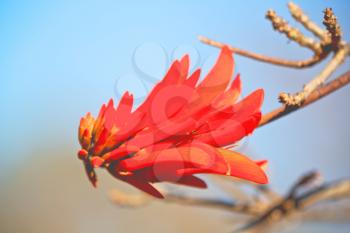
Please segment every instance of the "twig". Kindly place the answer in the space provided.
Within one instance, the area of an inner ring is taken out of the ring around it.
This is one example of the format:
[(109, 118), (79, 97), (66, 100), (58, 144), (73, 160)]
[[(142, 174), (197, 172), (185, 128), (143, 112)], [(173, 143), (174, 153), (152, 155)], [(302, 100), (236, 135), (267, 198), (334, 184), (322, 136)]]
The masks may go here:
[(302, 91), (297, 93), (293, 95), (285, 93), (281, 93), (279, 97), (281, 102), (289, 106), (300, 106), (311, 93), (323, 84), (338, 67), (343, 63), (345, 58), (349, 55), (350, 49), (350, 44), (349, 46), (345, 46), (341, 49), (337, 51), (337, 52), (333, 58), (321, 72), (320, 74), (307, 84), (304, 87)]
[(281, 33), (285, 34), (289, 39), (296, 42), (301, 46), (306, 47), (312, 50), (317, 55), (323, 54), (323, 50), (320, 43), (317, 42), (311, 38), (307, 37), (301, 33), (298, 29), (291, 26), (281, 17), (277, 15), (275, 11), (271, 10), (268, 10), (266, 14), (266, 18), (270, 20), (273, 26), (274, 30), (276, 30)]
[(347, 72), (343, 74), (334, 80), (322, 87), (312, 92), (305, 100), (300, 106), (293, 107), (287, 106), (282, 106), (266, 114), (264, 114), (260, 122), (259, 127), (278, 119), (289, 114), (290, 113), (300, 109), (308, 105), (337, 90), (346, 85), (350, 82), (350, 71), (347, 71)]
[[(168, 193), (163, 201), (171, 203), (194, 206), (205, 207), (220, 209), (249, 215), (253, 215), (257, 216), (261, 211), (261, 207), (254, 205), (241, 203), (239, 204), (234, 203), (234, 202), (221, 199), (195, 198), (187, 196)], [(144, 194), (132, 194), (132, 195), (124, 193), (115, 189), (110, 192), (110, 197), (111, 201), (119, 206), (126, 207), (139, 207), (143, 206), (153, 200), (152, 198)]]
[(288, 5), (289, 10), (294, 19), (299, 22), (308, 30), (321, 39), (321, 41), (329, 41), (330, 39), (326, 31), (322, 29), (316, 24), (309, 19), (309, 18), (302, 10), (299, 6), (292, 2), (291, 1)]
[(321, 61), (319, 56), (313, 56), (312, 58), (305, 60), (298, 61), (288, 60), (277, 58), (267, 56), (255, 53), (237, 48), (230, 46), (226, 44), (215, 41), (210, 39), (203, 36), (199, 36), (198, 38), (202, 43), (219, 48), (221, 48), (227, 45), (229, 49), (236, 54), (256, 60), (276, 65), (295, 68), (303, 68), (310, 67), (315, 64)]
[[(314, 52), (314, 56), (310, 59), (302, 61), (293, 61), (270, 57), (254, 53), (229, 46), (230, 50), (240, 55), (260, 61), (282, 66), (297, 68), (303, 68), (311, 66), (323, 60), (333, 51), (335, 55), (326, 66), (314, 79), (304, 86), (303, 90), (295, 94), (281, 93), (279, 97), (279, 101), (290, 107), (297, 107), (301, 105), (311, 93), (325, 83), (326, 81), (331, 75), (344, 61), (346, 57), (350, 55), (350, 44), (348, 44), (344, 41), (342, 41), (342, 32), (336, 17), (331, 8), (326, 8), (324, 12), (324, 19), (323, 23), (327, 30), (323, 30), (310, 20), (308, 16), (303, 13), (302, 9), (293, 3), (289, 3), (288, 6), (291, 14), (295, 20), (301, 23), (304, 27), (315, 35), (320, 38), (320, 43), (311, 38), (307, 37), (301, 33), (299, 29), (291, 26), (281, 17), (279, 16), (272, 10), (267, 11), (266, 18), (270, 20), (274, 29), (281, 33), (286, 35), (289, 39), (296, 42), (301, 46), (308, 48)], [(226, 45), (222, 43), (200, 36), (199, 39), (203, 43), (220, 48)]]
[(321, 72), (318, 76), (315, 77), (312, 81), (305, 85), (302, 91), (292, 95), (285, 93), (281, 93), (279, 97), (280, 101), (285, 104), (289, 106), (297, 106), (302, 104), (302, 103), (310, 94), (313, 91), (323, 84), (338, 67), (340, 65), (344, 62), (345, 58), (350, 54), (350, 44), (345, 44), (347, 43), (341, 41), (341, 37), (342, 33), (340, 27), (334, 14), (331, 8), (327, 8), (324, 12), (324, 19), (323, 24), (325, 25), (329, 35), (328, 34), (329, 41), (325, 42), (323, 46), (325, 52), (329, 48), (336, 53), (332, 59)]
[(213, 199), (195, 198), (191, 198), (191, 197), (172, 194), (168, 194), (165, 199), (167, 202), (180, 204), (183, 205), (191, 205), (205, 207), (210, 207), (217, 208), (243, 214), (253, 215), (257, 215), (261, 213), (262, 207), (263, 206), (252, 205), (249, 203), (246, 204), (242, 203), (238, 204), (231, 202), (230, 202), (223, 200)]
[(342, 32), (340, 26), (337, 21), (337, 19), (332, 10), (332, 8), (326, 8), (324, 12), (324, 19), (323, 23), (326, 27), (327, 30), (330, 35), (330, 41), (334, 49), (337, 49), (340, 44), (341, 40)]
[(344, 180), (336, 182), (325, 184), (310, 190), (300, 195), (296, 195), (294, 189), (299, 186), (303, 184), (299, 181), (307, 180), (310, 182), (317, 176), (312, 176), (311, 177), (309, 173), (307, 176), (301, 178), (293, 188), (289, 192), (287, 196), (281, 201), (274, 205), (260, 216), (242, 227), (236, 230), (235, 232), (243, 232), (257, 228), (261, 229), (262, 227), (266, 227), (272, 224), (280, 221), (280, 220), (289, 216), (293, 213), (303, 210), (317, 203), (323, 202), (331, 200), (342, 199), (350, 197), (350, 180)]
[(147, 196), (148, 195), (132, 194), (127, 194), (119, 190), (115, 189), (114, 189), (110, 191), (109, 196), (111, 201), (119, 206), (124, 207), (138, 207), (143, 206), (147, 204), (152, 200), (151, 197)]
[[(228, 177), (216, 176), (214, 175), (212, 178), (214, 183), (219, 186), (222, 190), (235, 200), (239, 200), (244, 203), (249, 202), (252, 200), (252, 196), (247, 194), (246, 190), (241, 189), (242, 185), (246, 185), (248, 183), (244, 183), (240, 182), (242, 180), (236, 179), (232, 179), (232, 177)], [(254, 185), (259, 192), (261, 190), (257, 187), (261, 187), (258, 185)]]
[(308, 210), (302, 214), (302, 217), (303, 221), (314, 222), (319, 222), (340, 223), (345, 223), (349, 222), (350, 218), (350, 202), (348, 201), (342, 201), (338, 203), (333, 203), (330, 205), (323, 206), (323, 205), (319, 207), (313, 207), (312, 209)]
[(321, 201), (337, 200), (341, 199), (345, 197), (349, 198), (350, 196), (350, 180), (344, 180), (333, 183), (330, 183), (319, 187), (304, 194), (299, 196), (296, 200), (297, 204), (296, 202), (298, 208), (306, 208), (311, 206), (316, 203), (318, 203)]

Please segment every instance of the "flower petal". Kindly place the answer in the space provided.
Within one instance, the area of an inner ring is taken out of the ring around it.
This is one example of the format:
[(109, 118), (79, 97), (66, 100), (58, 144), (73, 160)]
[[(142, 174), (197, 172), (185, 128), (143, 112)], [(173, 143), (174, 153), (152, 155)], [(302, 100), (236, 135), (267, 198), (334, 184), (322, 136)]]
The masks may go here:
[(196, 71), (192, 73), (192, 74), (189, 78), (184, 81), (184, 85), (189, 86), (187, 87), (195, 88), (196, 85), (200, 77), (201, 70), (199, 69), (196, 70)]
[(178, 173), (184, 175), (203, 173), (209, 173), (225, 175), (231, 176), (243, 179), (257, 183), (264, 184), (268, 183), (267, 177), (265, 173), (260, 166), (262, 165), (251, 160), (247, 157), (237, 152), (229, 150), (218, 148), (217, 150), (223, 158), (225, 164), (218, 163), (214, 166), (208, 169), (187, 169), (179, 170)]
[(234, 63), (231, 51), (225, 46), (222, 50), (216, 63), (214, 66), (204, 79), (198, 86), (196, 90), (197, 94), (198, 94), (199, 98), (195, 99), (191, 106), (191, 109), (197, 105), (197, 107), (206, 105), (211, 103), (211, 101), (225, 90), (232, 76), (233, 72)]
[(136, 175), (120, 175), (116, 169), (112, 166), (108, 168), (108, 170), (112, 176), (113, 175), (116, 178), (128, 183), (133, 186), (139, 189), (144, 192), (145, 192), (154, 197), (157, 198), (163, 199), (164, 197), (158, 190), (149, 183), (143, 179), (144, 178)]

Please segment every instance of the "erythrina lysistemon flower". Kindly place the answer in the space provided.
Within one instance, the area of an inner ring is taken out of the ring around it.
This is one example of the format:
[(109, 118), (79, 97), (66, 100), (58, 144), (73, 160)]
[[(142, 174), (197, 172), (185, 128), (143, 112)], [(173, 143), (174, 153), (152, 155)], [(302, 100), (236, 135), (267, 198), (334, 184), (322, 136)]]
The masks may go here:
[(254, 162), (240, 153), (231, 150), (233, 144), (251, 133), (258, 126), (261, 116), (260, 110), (263, 100), (263, 90), (259, 89), (243, 99), (237, 102), (241, 92), (241, 83), (239, 75), (231, 82), (234, 64), (232, 55), (229, 49), (224, 46), (215, 65), (203, 80), (199, 82), (200, 73), (199, 69), (189, 75), (189, 59), (188, 55), (173, 63), (165, 76), (153, 89), (142, 104), (133, 111), (133, 96), (127, 92), (121, 97), (119, 104), (115, 107), (111, 99), (107, 105), (103, 105), (96, 119), (89, 113), (80, 120), (79, 139), (82, 148), (78, 153), (78, 157), (83, 161), (87, 175), (92, 184), (96, 186), (97, 179), (94, 169), (98, 167), (104, 168), (115, 177), (130, 184), (155, 197), (162, 198), (162, 194), (151, 184), (159, 182), (169, 182), (203, 188), (207, 187), (205, 182), (193, 175), (201, 173), (207, 173), (231, 176), (262, 184), (267, 183), (267, 178), (261, 166), (267, 161)]

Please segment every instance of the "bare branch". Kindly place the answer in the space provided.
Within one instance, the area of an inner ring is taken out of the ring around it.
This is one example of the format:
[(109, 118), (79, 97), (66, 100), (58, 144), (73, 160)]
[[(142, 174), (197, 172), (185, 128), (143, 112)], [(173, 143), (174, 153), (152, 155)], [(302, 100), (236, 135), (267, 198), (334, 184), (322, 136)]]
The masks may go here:
[(345, 47), (339, 50), (338, 51), (333, 58), (321, 72), (320, 74), (307, 84), (304, 87), (302, 91), (297, 93), (293, 95), (285, 93), (281, 93), (279, 98), (281, 102), (287, 105), (292, 106), (300, 106), (311, 93), (323, 84), (325, 83), (325, 82), (336, 69), (343, 63), (345, 59), (349, 54), (350, 50), (350, 46), (345, 46)]
[(256, 215), (260, 213), (262, 208), (259, 206), (249, 204), (251, 203), (244, 204), (246, 203), (237, 203), (230, 202), (223, 200), (213, 199), (195, 198), (191, 198), (191, 197), (172, 194), (167, 194), (165, 200), (166, 201), (171, 203), (175, 203), (183, 205), (189, 205), (205, 207), (211, 207), (226, 210), (233, 212), (251, 215)]
[(273, 26), (274, 30), (276, 30), (281, 33), (285, 34), (289, 39), (296, 42), (301, 46), (306, 47), (312, 50), (315, 54), (319, 55), (323, 53), (323, 50), (320, 43), (317, 42), (311, 38), (307, 37), (300, 32), (300, 30), (291, 26), (281, 17), (276, 14), (274, 10), (268, 10), (266, 14), (266, 18), (270, 20)]
[(291, 14), (295, 20), (299, 22), (308, 30), (321, 39), (321, 41), (329, 41), (330, 39), (326, 31), (319, 27), (319, 26), (309, 19), (309, 18), (302, 10), (299, 6), (292, 2), (291, 2), (287, 4)]
[(138, 194), (127, 194), (119, 190), (115, 189), (114, 189), (110, 191), (109, 196), (110, 200), (115, 204), (122, 207), (138, 207), (143, 206), (149, 203), (152, 199), (152, 198), (146, 195)]
[[(281, 201), (274, 205), (262, 214), (257, 218), (240, 228), (234, 232), (243, 232), (257, 228), (261, 230), (262, 227), (268, 227), (268, 226), (279, 222), (283, 219), (286, 218), (292, 214), (303, 210), (317, 203), (333, 200), (348, 198), (350, 197), (350, 180), (344, 180), (336, 182), (326, 184), (319, 186), (304, 193), (299, 195), (295, 195), (293, 188), (303, 183), (303, 181), (307, 180), (307, 183), (315, 178), (315, 176), (309, 174), (306, 176), (300, 178), (296, 185), (290, 190), (288, 195)], [(293, 196), (289, 194), (294, 193)]]
[(326, 28), (330, 35), (332, 47), (336, 50), (339, 46), (341, 41), (342, 32), (340, 26), (337, 21), (337, 19), (332, 10), (332, 8), (326, 8), (324, 12), (324, 19), (323, 23), (326, 27)]
[(347, 71), (347, 72), (343, 74), (334, 80), (322, 87), (318, 89), (317, 89), (310, 94), (300, 106), (290, 107), (292, 106), (282, 106), (266, 114), (264, 114), (260, 122), (259, 127), (278, 119), (289, 114), (290, 113), (298, 110), (309, 105), (310, 104), (335, 91), (346, 85), (350, 82), (350, 71)]
[(302, 217), (303, 221), (314, 222), (319, 222), (340, 223), (345, 223), (349, 222), (350, 216), (350, 203), (347, 199), (347, 201), (340, 201), (336, 203), (331, 202), (331, 205), (325, 205), (314, 207), (306, 211), (302, 214)]
[(209, 39), (203, 36), (199, 36), (198, 38), (202, 43), (219, 48), (226, 46), (233, 52), (239, 55), (246, 57), (263, 62), (264, 62), (276, 65), (295, 68), (303, 68), (310, 67), (319, 62), (320, 62), (321, 58), (320, 57), (316, 55), (309, 59), (305, 60), (296, 61), (277, 58), (267, 56), (255, 53), (237, 48)]
[(299, 196), (296, 200), (298, 208), (305, 208), (309, 207), (314, 204), (323, 201), (336, 200), (350, 197), (350, 180), (344, 180), (324, 185), (319, 187), (304, 194)]
[[(185, 205), (214, 208), (219, 209), (250, 215), (258, 215), (261, 211), (261, 207), (247, 203), (248, 204), (242, 204), (244, 203), (237, 204), (231, 201), (216, 199), (201, 198), (197, 198), (169, 193), (164, 196), (166, 197), (163, 201), (170, 203)], [(151, 202), (154, 199), (144, 194), (127, 194), (115, 189), (110, 192), (110, 197), (111, 201), (119, 206), (124, 207), (140, 207)]]
[[(314, 79), (304, 86), (303, 90), (295, 94), (281, 93), (279, 97), (279, 101), (290, 107), (299, 107), (311, 93), (324, 84), (334, 71), (343, 63), (345, 59), (350, 53), (350, 45), (341, 40), (342, 32), (335, 16), (331, 8), (327, 8), (324, 12), (324, 19), (323, 23), (326, 27), (327, 31), (325, 31), (320, 28), (308, 18), (298, 6), (293, 3), (289, 3), (289, 9), (293, 17), (307, 29), (313, 33), (321, 39), (321, 41), (317, 43), (314, 39), (307, 37), (301, 33), (299, 29), (291, 26), (281, 17), (276, 14), (274, 10), (269, 10), (266, 15), (266, 18), (272, 22), (273, 28), (279, 32), (284, 34), (290, 39), (296, 42), (300, 45), (308, 48), (314, 52), (314, 55), (311, 59), (303, 61), (297, 61), (285, 60), (277, 58), (269, 57), (232, 47), (228, 46), (232, 51), (240, 55), (264, 62), (282, 66), (298, 68), (303, 68), (311, 66), (325, 59), (331, 52), (336, 53), (332, 59), (320, 73)], [(200, 36), (199, 39), (203, 43), (220, 48), (226, 45), (222, 43)]]
[(288, 196), (288, 198), (292, 198), (296, 195), (298, 190), (303, 187), (308, 186), (312, 184), (321, 177), (320, 173), (317, 172), (317, 171), (313, 171), (306, 174), (299, 179), (290, 189)]

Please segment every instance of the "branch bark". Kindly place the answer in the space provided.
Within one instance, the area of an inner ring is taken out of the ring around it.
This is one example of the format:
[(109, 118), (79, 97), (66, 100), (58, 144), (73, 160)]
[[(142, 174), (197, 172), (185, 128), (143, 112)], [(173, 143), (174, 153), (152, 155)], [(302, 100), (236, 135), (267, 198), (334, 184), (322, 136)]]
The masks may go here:
[(236, 54), (249, 58), (259, 61), (267, 63), (286, 67), (297, 68), (301, 69), (302, 68), (310, 67), (321, 61), (324, 58), (319, 56), (315, 55), (309, 59), (305, 60), (301, 60), (295, 61), (291, 60), (287, 60), (279, 58), (271, 57), (255, 53), (234, 47), (231, 46), (214, 40), (212, 40), (203, 36), (199, 36), (198, 38), (202, 43), (219, 48), (226, 46), (233, 52)]
[(313, 91), (305, 100), (300, 106), (287, 106), (285, 105), (278, 108), (266, 114), (264, 114), (259, 124), (259, 128), (260, 127), (269, 123), (298, 110), (311, 104), (326, 96), (335, 91), (343, 87), (349, 83), (350, 81), (350, 70), (348, 71), (329, 83), (322, 87)]
[(319, 27), (319, 26), (309, 19), (309, 18), (302, 10), (299, 6), (292, 2), (290, 2), (289, 4), (288, 2), (288, 7), (291, 14), (295, 20), (303, 25), (307, 30), (311, 32), (316, 36), (322, 40), (320, 41), (329, 41), (329, 36), (328, 36), (326, 31)]
[(326, 81), (337, 68), (344, 62), (345, 58), (349, 55), (350, 49), (350, 44), (348, 47), (347, 45), (337, 51), (335, 55), (332, 59), (320, 73), (319, 75), (318, 75), (311, 81), (304, 86), (303, 90), (293, 95), (285, 93), (281, 93), (279, 97), (280, 101), (281, 102), (289, 106), (297, 106), (301, 105), (310, 94), (315, 90), (326, 82)]

